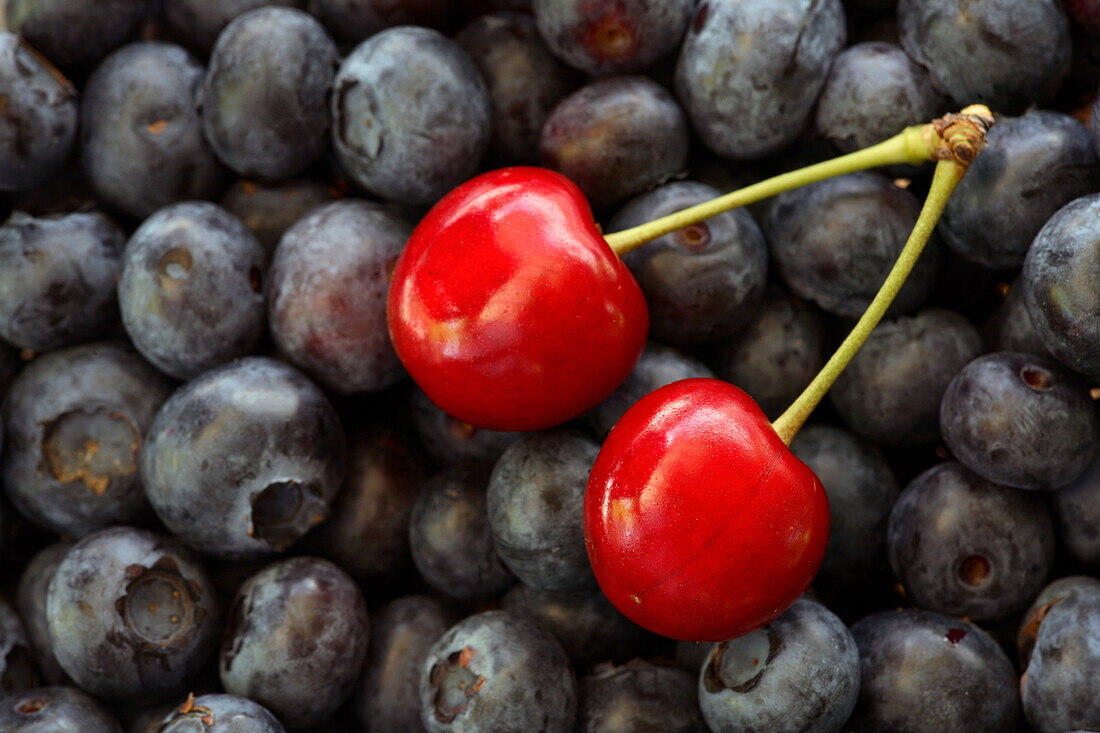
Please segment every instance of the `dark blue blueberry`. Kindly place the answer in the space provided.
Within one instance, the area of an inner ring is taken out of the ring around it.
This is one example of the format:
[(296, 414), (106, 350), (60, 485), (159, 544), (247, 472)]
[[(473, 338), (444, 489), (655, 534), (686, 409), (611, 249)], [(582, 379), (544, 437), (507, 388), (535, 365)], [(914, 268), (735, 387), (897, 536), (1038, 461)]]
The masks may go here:
[(53, 63), (65, 69), (75, 69), (95, 63), (126, 41), (151, 12), (151, 0), (7, 0), (5, 10), (8, 30), (18, 33)]
[(434, 405), (422, 391), (414, 387), (410, 406), (413, 425), (421, 442), (434, 462), (440, 466), (445, 467), (468, 460), (495, 462), (509, 445), (520, 437), (522, 433), (490, 430), (479, 428), (451, 417)]
[(366, 602), (352, 578), (329, 561), (309, 557), (301, 557), (275, 562), (245, 582), (233, 603), (223, 639), (219, 667), (221, 681), (227, 692), (251, 699), (273, 712), (289, 730), (300, 729), (327, 720), (350, 695), (366, 656), (368, 641), (368, 615)]
[(451, 12), (452, 0), (401, 0), (397, 3), (390, 0), (311, 0), (310, 9), (326, 26), (337, 39), (347, 42), (357, 43), (389, 27), (407, 25), (441, 27), (447, 25)]
[(1026, 256), (1022, 275), (1025, 303), (1033, 325), (1043, 343), (1054, 356), (1071, 368), (1095, 380), (1100, 378), (1100, 252), (1095, 244), (1100, 234), (1100, 193), (1078, 199), (1066, 205), (1050, 218), (1037, 235)]
[(233, 359), (250, 354), (263, 334), (265, 312), (263, 275), (264, 251), (244, 223), (217, 205), (209, 202), (183, 202), (160, 209), (139, 227), (126, 245), (117, 292), (123, 325), (137, 349), (156, 367), (177, 379), (186, 380)]
[(960, 105), (984, 103), (999, 113), (1018, 113), (1030, 104), (1047, 100), (1055, 94), (1070, 69), (1071, 45), (1068, 21), (1057, 0), (899, 0), (897, 11), (902, 46), (915, 61), (929, 70), (933, 84)]
[(150, 502), (165, 526), (189, 545), (204, 552), (230, 557), (255, 556), (284, 550), (327, 515), (329, 503), (339, 489), (344, 474), (345, 439), (337, 414), (321, 390), (294, 368), (267, 358), (247, 358), (211, 371), (177, 390), (158, 412), (140, 456), (140, 476)]
[(535, 0), (532, 4), (539, 30), (553, 52), (570, 65), (588, 74), (624, 74), (640, 72), (678, 49), (695, 6), (694, 0), (658, 0), (650, 2), (623, 2), (619, 0)]
[(269, 260), (286, 230), (313, 209), (332, 202), (336, 198), (334, 188), (320, 181), (305, 179), (293, 179), (271, 184), (241, 180), (231, 186), (219, 202), (222, 207), (242, 220), (261, 244)]
[(490, 159), (497, 164), (537, 164), (539, 136), (546, 119), (558, 103), (576, 87), (575, 74), (554, 57), (539, 34), (533, 17), (518, 13), (498, 13), (478, 17), (455, 36), (455, 40), (470, 56), (485, 80), (491, 104), (491, 135), (489, 149)]
[(0, 228), (0, 337), (21, 348), (46, 351), (95, 339), (113, 327), (117, 319), (116, 289), (126, 234), (114, 223), (99, 213), (76, 213), (57, 218), (35, 218), (16, 212)]
[(885, 562), (886, 523), (900, 491), (889, 465), (875, 446), (841, 429), (827, 426), (811, 426), (802, 430), (791, 444), (791, 451), (818, 476), (828, 495), (831, 522), (829, 539), (821, 571), (823, 577), (845, 586), (855, 586), (876, 572)]
[(1055, 493), (1053, 497), (1053, 505), (1059, 529), (1059, 536), (1066, 547), (1076, 559), (1091, 566), (1100, 566), (1100, 456), (1098, 456), (1080, 476)]
[(1045, 502), (1036, 494), (992, 484), (956, 462), (946, 462), (924, 471), (905, 488), (890, 514), (887, 542), (891, 567), (904, 586), (907, 598), (919, 607), (982, 621), (1002, 618), (1023, 609), (1040, 590), (1051, 569), (1054, 558), (1055, 536), (1050, 512)]
[(71, 213), (92, 211), (101, 205), (96, 196), (87, 182), (78, 156), (73, 156), (68, 163), (44, 182), (32, 188), (18, 193), (10, 198), (11, 211), (20, 211), (38, 217), (57, 216)]
[(190, 696), (184, 704), (165, 717), (157, 733), (284, 733), (285, 729), (275, 716), (266, 708), (247, 698), (226, 694), (206, 694), (198, 697)]
[(686, 168), (689, 149), (689, 128), (683, 112), (671, 94), (663, 87), (645, 76), (609, 78), (592, 82), (562, 100), (549, 115), (541, 131), (539, 146), (542, 164), (564, 174), (580, 187), (594, 208), (606, 207), (665, 182)]
[(58, 542), (48, 546), (34, 555), (23, 569), (15, 593), (15, 603), (26, 630), (36, 667), (40, 672), (44, 682), (51, 685), (59, 685), (72, 683), (54, 656), (50, 638), (47, 611), (48, 589), (58, 567), (72, 545), (67, 542)]
[(286, 179), (304, 170), (325, 151), (330, 118), (327, 103), (338, 58), (334, 43), (317, 19), (295, 8), (263, 7), (238, 16), (221, 33), (211, 55), (201, 97), (205, 136), (221, 161), (238, 174), (271, 180)]
[(392, 270), (413, 228), (397, 211), (380, 204), (347, 198), (312, 211), (287, 230), (275, 252), (268, 278), (268, 314), (272, 336), (280, 349), (290, 360), (330, 389), (342, 393), (379, 390), (392, 385), (406, 376), (390, 340), (386, 318), (386, 302)]
[(19, 375), (2, 406), (7, 438), (0, 471), (8, 495), (23, 515), (54, 532), (79, 537), (129, 519), (146, 503), (137, 473), (138, 451), (158, 409), (171, 393), (172, 384), (127, 347), (110, 343), (97, 343), (56, 351), (32, 361)]
[(187, 45), (205, 56), (209, 54), (221, 32), (235, 18), (249, 11), (268, 6), (281, 6), (305, 9), (310, 0), (160, 0), (162, 17), (169, 31)]
[(864, 437), (884, 445), (905, 446), (930, 442), (939, 439), (940, 404), (947, 386), (959, 371), (983, 353), (982, 338), (977, 329), (962, 315), (946, 309), (928, 309), (911, 316), (881, 323), (838, 379), (830, 393), (837, 410), (852, 429)]
[[(768, 249), (762, 233), (750, 214), (745, 209), (736, 209), (656, 239), (627, 254), (623, 259), (641, 286), (649, 307), (651, 338), (672, 343), (709, 343), (730, 338), (750, 320), (763, 298), (767, 276)], [(705, 184), (678, 180), (632, 199), (610, 220), (608, 232), (624, 230), (718, 197), (721, 192)]]
[(999, 120), (989, 132), (986, 146), (960, 182), (945, 209), (938, 228), (944, 242), (965, 258), (989, 268), (1013, 268), (1021, 266), (1035, 236), (1051, 216), (1066, 204), (1100, 188), (1100, 165), (1088, 130), (1074, 118), (1058, 112), (1034, 111), (1015, 119)]
[(448, 614), (438, 602), (424, 596), (401, 596), (388, 603), (372, 616), (371, 638), (365, 665), (352, 703), (360, 725), (374, 733), (406, 733), (422, 729), (419, 714), (419, 681), (420, 671), (429, 649), (447, 630), (452, 622)]
[(54, 653), (63, 670), (81, 687), (94, 696), (132, 702), (149, 703), (180, 693), (216, 649), (220, 624), (218, 603), (204, 570), (174, 541), (165, 536), (128, 527), (114, 527), (86, 537), (71, 548), (58, 567), (48, 589), (47, 614)]
[(850, 629), (859, 649), (861, 680), (858, 704), (847, 728), (869, 733), (921, 733), (937, 731), (966, 731), (970, 733), (1000, 733), (1015, 730), (1019, 719), (1019, 700), (1016, 677), (1009, 659), (991, 636), (968, 621), (926, 611), (898, 610), (877, 612), (860, 620)]
[(333, 144), (341, 165), (356, 182), (382, 198), (412, 204), (430, 204), (476, 172), (489, 144), (491, 116), (489, 94), (474, 62), (457, 44), (435, 30), (404, 25), (382, 31), (361, 44), (343, 61), (334, 81), (332, 98)]
[(483, 463), (463, 463), (452, 467), (430, 478), (424, 485), (413, 507), (409, 527), (409, 539), (413, 560), (422, 577), (429, 585), (452, 598), (483, 601), (496, 596), (512, 584), (514, 578), (499, 557), (494, 547), (486, 504), (486, 491), (490, 476), (490, 466)]
[(839, 732), (855, 706), (860, 687), (859, 654), (851, 633), (841, 620), (825, 607), (813, 601), (801, 599), (768, 625), (735, 639), (717, 644), (699, 675), (698, 688), (699, 703), (707, 725), (714, 732), (785, 730)]
[(1059, 578), (1047, 584), (1036, 597), (1021, 619), (1016, 641), (1020, 664), (1024, 669), (1030, 660), (1041, 624), (1046, 615), (1055, 605), (1068, 598), (1076, 598), (1080, 596), (1100, 596), (1100, 580), (1091, 576), (1073, 575)]
[(826, 81), (834, 57), (843, 47), (846, 35), (843, 9), (839, 0), (705, 0), (697, 6), (679, 55), (675, 75), (676, 92), (697, 134), (709, 148), (720, 155), (737, 159), (756, 159), (776, 152), (788, 146), (801, 132)]
[(472, 733), (483, 731), (498, 733), (525, 733), (536, 730), (545, 733), (565, 733), (573, 730), (577, 709), (577, 683), (564, 651), (556, 639), (540, 625), (530, 619), (504, 611), (488, 611), (470, 616), (449, 629), (430, 649), (421, 667), (419, 696), (421, 721), (431, 733)]
[(17, 611), (4, 600), (0, 598), (0, 699), (5, 698), (38, 687), (40, 680), (34, 662), (34, 653), (24, 626)]
[[(61, 169), (68, 158), (75, 142), (79, 118), (76, 90), (68, 80), (15, 33), (0, 30), (0, 99), (3, 103), (0, 116), (0, 191), (24, 191), (45, 182)], [(9, 10), (18, 3), (8, 2)]]
[[(865, 172), (840, 176), (787, 192), (777, 197), (765, 221), (764, 229), (781, 276), (795, 294), (813, 301), (824, 310), (840, 316), (858, 317), (865, 311), (901, 252), (917, 220), (921, 206), (916, 197), (880, 174)], [(938, 241), (934, 237), (928, 243), (890, 309), (889, 313), (896, 315), (914, 310), (928, 297), (935, 283), (939, 260)]]
[(162, 207), (180, 200), (212, 198), (221, 192), (226, 173), (203, 137), (199, 95), (205, 72), (202, 66), (181, 47), (161, 42), (142, 42), (126, 46), (109, 56), (97, 69), (84, 89), (82, 109), (82, 161), (87, 180), (101, 200), (135, 218), (145, 218)]
[(0, 730), (10, 733), (122, 733), (123, 729), (106, 708), (83, 692), (71, 687), (43, 687), (24, 692), (5, 699), (0, 706)]
[(594, 588), (594, 580), (588, 558), (583, 529), (583, 506), (586, 483), (600, 446), (589, 438), (563, 430), (529, 434), (509, 446), (494, 467), (487, 489), (487, 511), (494, 544), (502, 562), (526, 584), (551, 591), (577, 591)]
[(1029, 353), (1048, 358), (1052, 356), (1036, 330), (1027, 311), (1022, 279), (1018, 277), (1009, 285), (1002, 301), (996, 305), (983, 327), (983, 334), (989, 351), (1011, 351)]
[(579, 702), (575, 733), (607, 733), (615, 731), (635, 731), (650, 730), (671, 733), (704, 733), (707, 729), (700, 711), (695, 679), (690, 673), (676, 668), (659, 666), (636, 658), (623, 666), (604, 668), (579, 680)]
[(1095, 406), (1080, 379), (1047, 359), (1017, 352), (996, 352), (974, 360), (955, 376), (944, 393), (940, 413), (941, 432), (948, 448), (961, 463), (994, 483), (1026, 489), (1051, 489), (1064, 486), (1085, 471), (1094, 456), (1100, 437)]

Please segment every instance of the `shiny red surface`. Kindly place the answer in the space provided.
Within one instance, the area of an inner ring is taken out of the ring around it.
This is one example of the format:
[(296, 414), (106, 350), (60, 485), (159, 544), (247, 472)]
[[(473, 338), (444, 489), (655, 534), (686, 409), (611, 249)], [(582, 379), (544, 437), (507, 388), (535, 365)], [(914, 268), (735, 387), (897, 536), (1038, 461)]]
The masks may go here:
[(589, 207), (581, 191), (563, 175), (539, 168), (508, 168), (477, 176), (445, 196), (415, 229), (395, 268), (388, 299), (389, 331), (398, 355), (414, 380), (434, 403), (454, 417), (482, 428), (501, 430), (537, 430), (565, 422), (601, 402), (628, 376), (643, 349), (648, 329), (648, 311), (640, 287), (597, 230)]
[(829, 532), (829, 508), (826, 494), (817, 476), (787, 449), (755, 402), (741, 390), (718, 379), (688, 379), (660, 388), (636, 403), (612, 430), (599, 453), (587, 485), (584, 508), (584, 527), (589, 557), (598, 582), (610, 601), (632, 621), (663, 636), (692, 641), (719, 641), (743, 634), (776, 618), (807, 589), (821, 564)]

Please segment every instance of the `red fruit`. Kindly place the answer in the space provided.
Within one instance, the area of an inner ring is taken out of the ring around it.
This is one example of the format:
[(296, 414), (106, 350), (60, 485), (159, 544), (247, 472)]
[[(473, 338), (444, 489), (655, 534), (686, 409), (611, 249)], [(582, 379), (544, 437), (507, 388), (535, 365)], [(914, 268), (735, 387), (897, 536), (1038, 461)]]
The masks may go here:
[(599, 232), (581, 190), (561, 174), (542, 169), (517, 167), (498, 170), (473, 178), (441, 199), (414, 230), (395, 268), (388, 298), (388, 321), (391, 338), (404, 367), (432, 401), (450, 415), (478, 427), (509, 431), (542, 429), (567, 421), (603, 401), (629, 374), (643, 349), (648, 329), (648, 311), (639, 286)]
[(589, 558), (602, 591), (623, 614), (641, 626), (664, 636), (691, 641), (718, 641), (742, 635), (775, 619), (808, 588), (822, 561), (828, 537), (829, 511), (827, 496), (816, 475), (787, 449), (757, 404), (742, 390), (716, 379), (689, 379), (670, 384), (647, 395), (629, 410), (611, 432), (600, 451), (587, 483), (584, 507), (584, 526)]

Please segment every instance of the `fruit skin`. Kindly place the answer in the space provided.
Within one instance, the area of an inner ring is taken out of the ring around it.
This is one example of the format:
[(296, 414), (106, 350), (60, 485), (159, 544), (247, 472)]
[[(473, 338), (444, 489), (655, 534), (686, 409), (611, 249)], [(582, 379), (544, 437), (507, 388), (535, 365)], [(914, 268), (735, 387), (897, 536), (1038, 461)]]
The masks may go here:
[(106, 708), (86, 694), (72, 687), (41, 687), (6, 698), (0, 710), (0, 729), (10, 733), (54, 733), (72, 731), (83, 733), (122, 733), (122, 728)]
[(649, 394), (630, 409), (611, 432), (594, 464), (585, 493), (585, 535), (592, 568), (604, 593), (623, 614), (645, 628), (671, 638), (694, 641), (717, 641), (741, 635), (776, 618), (806, 590), (823, 560), (830, 525), (827, 495), (817, 477), (785, 447), (761, 410), (744, 391), (719, 380), (693, 379), (674, 383)]
[(580, 190), (562, 175), (542, 169), (521, 167), (497, 170), (474, 178), (448, 194), (429, 212), (414, 231), (393, 273), (387, 309), (390, 336), (406, 369), (433, 402), (453, 416), (479, 427), (501, 430), (536, 430), (559, 424), (597, 405), (627, 378), (642, 351), (648, 330), (648, 311), (640, 287), (601, 236)]

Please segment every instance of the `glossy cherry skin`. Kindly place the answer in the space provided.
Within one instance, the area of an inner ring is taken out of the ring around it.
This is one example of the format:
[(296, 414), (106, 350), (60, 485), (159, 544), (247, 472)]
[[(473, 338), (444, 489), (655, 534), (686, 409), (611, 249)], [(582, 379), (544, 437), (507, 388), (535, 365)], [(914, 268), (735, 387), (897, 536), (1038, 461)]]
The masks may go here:
[(818, 477), (784, 445), (757, 404), (739, 388), (715, 379), (688, 379), (662, 387), (637, 402), (614, 427), (600, 451), (587, 484), (584, 507), (584, 527), (589, 558), (602, 591), (621, 612), (636, 623), (663, 636), (690, 641), (719, 641), (742, 635), (777, 618), (808, 588), (823, 559), (830, 524), (827, 496)]
[(481, 428), (512, 431), (543, 429), (566, 421), (597, 405), (626, 379), (644, 348), (648, 327), (648, 309), (638, 284), (601, 235), (581, 190), (561, 174), (540, 168), (518, 167), (493, 171), (471, 179), (440, 200), (414, 230), (394, 269), (387, 304), (389, 331), (398, 355), (413, 379), (435, 404), (454, 417)]

